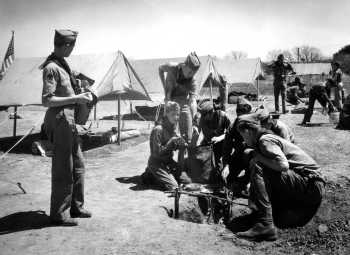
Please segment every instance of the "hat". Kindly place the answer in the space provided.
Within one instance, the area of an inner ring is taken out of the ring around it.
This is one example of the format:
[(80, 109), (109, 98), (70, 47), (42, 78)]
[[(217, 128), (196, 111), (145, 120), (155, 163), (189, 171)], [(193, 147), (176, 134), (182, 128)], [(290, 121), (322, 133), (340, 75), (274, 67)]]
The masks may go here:
[(173, 112), (180, 112), (180, 107), (178, 103), (172, 101), (168, 101), (166, 105), (165, 104), (166, 108), (166, 113)]
[(269, 118), (270, 118), (270, 116), (269, 112), (264, 109), (259, 109), (259, 110), (253, 113), (240, 116), (238, 119), (238, 122), (248, 122), (257, 125), (261, 125), (261, 122)]
[(66, 43), (74, 43), (76, 40), (78, 33), (78, 32), (70, 30), (55, 30), (54, 43), (57, 46), (61, 46), (65, 44)]
[(202, 113), (206, 113), (212, 111), (214, 108), (213, 102), (209, 100), (205, 100), (205, 101), (200, 102), (198, 106), (198, 110)]
[(201, 64), (199, 59), (195, 52), (191, 52), (186, 58), (185, 62), (184, 62), (186, 66), (190, 67), (193, 70), (198, 70)]
[(237, 114), (247, 114), (251, 112), (252, 108), (252, 106), (250, 102), (244, 98), (242, 97), (238, 97), (236, 111)]

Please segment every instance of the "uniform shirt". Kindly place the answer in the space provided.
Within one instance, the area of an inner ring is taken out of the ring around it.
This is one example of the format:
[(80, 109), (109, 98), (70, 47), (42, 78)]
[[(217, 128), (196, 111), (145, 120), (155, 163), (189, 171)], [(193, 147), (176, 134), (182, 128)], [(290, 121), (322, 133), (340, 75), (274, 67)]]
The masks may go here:
[(332, 80), (338, 85), (338, 84), (342, 82), (342, 72), (340, 68), (338, 68), (334, 71), (331, 71)]
[(291, 100), (296, 100), (298, 95), (299, 90), (299, 86), (291, 86), (290, 88), (289, 86), (286, 92), (287, 92), (287, 98)]
[(277, 120), (275, 126), (274, 124), (271, 128), (271, 131), (273, 131), (273, 133), (293, 143), (294, 143), (294, 134), (288, 125), (287, 125), (283, 122), (279, 120)]
[(196, 84), (194, 78), (186, 79), (184, 78), (179, 64), (177, 63), (169, 63), (165, 65), (163, 65), (163, 69), (166, 73), (165, 84), (166, 82), (166, 87), (171, 88), (172, 88), (171, 101), (175, 98), (181, 97), (182, 98), (186, 98), (190, 95), (195, 95), (196, 93)]
[(215, 136), (219, 136), (225, 133), (225, 132), (228, 128), (230, 125), (230, 121), (225, 112), (224, 112), (220, 110), (215, 110), (217, 111), (214, 111), (213, 117), (210, 121), (206, 120), (203, 118), (200, 119), (200, 123), (199, 126), (201, 130), (203, 133), (204, 138), (204, 142), (210, 142), (213, 137)]
[(282, 63), (282, 64), (277, 61), (276, 61), (271, 65), (273, 72), (274, 80), (274, 84), (277, 83), (282, 83), (286, 81), (286, 77), (288, 73), (293, 72), (293, 70), (292, 66), (288, 63)]
[(230, 159), (233, 149), (236, 151), (243, 151), (246, 146), (245, 145), (243, 137), (240, 134), (237, 129), (238, 122), (239, 118), (237, 117), (234, 122), (230, 124), (230, 125), (226, 131), (225, 136), (223, 147), (223, 166), (227, 165), (230, 161)]
[(318, 179), (323, 180), (319, 167), (315, 161), (305, 152), (300, 148), (294, 144), (276, 135), (270, 134), (265, 134), (260, 137), (258, 144), (258, 149), (261, 154), (267, 158), (275, 159), (276, 158), (286, 158), (289, 164), (289, 169), (304, 177), (310, 178), (314, 178)]
[(168, 147), (167, 145), (168, 141), (173, 137), (176, 136), (175, 127), (174, 125), (173, 125), (165, 118), (162, 124), (155, 126), (152, 131), (150, 137), (150, 150), (151, 156), (150, 154), (149, 162), (154, 163), (165, 163), (170, 162), (173, 156), (173, 149)]
[[(43, 101), (47, 100), (48, 98), (53, 96), (60, 97), (67, 97), (74, 96), (75, 93), (71, 84), (70, 75), (61, 67), (53, 62), (51, 62), (43, 68), (43, 84), (42, 97)], [(74, 125), (74, 111), (75, 105), (65, 105), (67, 106), (53, 107), (49, 107), (46, 113), (44, 122), (45, 124), (45, 130), (51, 140), (52, 132), (55, 126), (56, 120), (63, 117), (67, 120), (69, 124)]]

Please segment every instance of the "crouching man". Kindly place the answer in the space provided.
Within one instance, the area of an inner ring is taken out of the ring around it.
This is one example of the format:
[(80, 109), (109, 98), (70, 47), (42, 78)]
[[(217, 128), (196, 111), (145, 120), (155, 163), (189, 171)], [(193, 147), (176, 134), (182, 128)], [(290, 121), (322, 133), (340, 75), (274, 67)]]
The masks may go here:
[(254, 225), (248, 230), (244, 232), (237, 232), (237, 236), (245, 238), (263, 240), (273, 240), (277, 239), (277, 232), (275, 226), (283, 228), (301, 226), (305, 225), (316, 213), (320, 205), (324, 192), (325, 181), (321, 176), (318, 166), (314, 160), (300, 148), (294, 144), (276, 135), (270, 133), (264, 129), (257, 123), (246, 121), (241, 121), (238, 125), (238, 130), (247, 144), (254, 149), (251, 161), (249, 167), (251, 172), (250, 179), (251, 183), (249, 199), (250, 204), (253, 210)]
[(163, 190), (172, 190), (178, 187), (178, 181), (180, 178), (181, 173), (177, 163), (173, 159), (173, 152), (179, 149), (185, 148), (186, 144), (184, 139), (178, 136), (175, 131), (179, 120), (180, 110), (180, 106), (175, 102), (168, 101), (166, 108), (166, 115), (163, 120), (162, 123), (154, 127), (151, 133), (150, 140), (150, 152), (151, 154), (148, 161), (148, 165), (145, 171), (142, 175), (142, 181), (146, 184), (156, 184)]

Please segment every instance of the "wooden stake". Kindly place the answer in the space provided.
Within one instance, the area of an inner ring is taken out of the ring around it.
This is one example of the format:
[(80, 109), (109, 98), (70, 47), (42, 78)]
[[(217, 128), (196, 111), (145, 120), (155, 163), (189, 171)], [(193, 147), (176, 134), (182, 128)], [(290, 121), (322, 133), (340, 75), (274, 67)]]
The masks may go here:
[(14, 106), (14, 117), (13, 115), (14, 120), (13, 131), (13, 135), (15, 138), (16, 134), (17, 122), (17, 106)]
[(121, 143), (121, 139), (120, 141), (121, 137), (121, 113), (120, 108), (121, 102), (120, 104), (121, 100), (121, 94), (118, 94), (117, 98), (118, 96), (118, 135), (117, 142), (119, 146)]

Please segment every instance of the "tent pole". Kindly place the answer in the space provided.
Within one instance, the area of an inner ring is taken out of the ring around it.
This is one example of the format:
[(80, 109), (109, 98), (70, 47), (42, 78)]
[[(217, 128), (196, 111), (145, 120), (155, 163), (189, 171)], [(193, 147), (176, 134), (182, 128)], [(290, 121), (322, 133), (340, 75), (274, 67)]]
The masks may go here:
[(97, 104), (95, 104), (94, 107), (94, 121), (96, 121), (97, 115), (97, 109), (96, 111)]
[(210, 90), (210, 96), (212, 104), (213, 104), (213, 99), (212, 84), (212, 74), (209, 80)]
[(259, 78), (255, 81), (257, 81), (257, 101), (259, 104)]
[(120, 104), (121, 100), (121, 94), (118, 94), (118, 133), (117, 142), (119, 146), (121, 143), (121, 117), (120, 108), (121, 102)]
[(17, 122), (17, 106), (14, 106), (14, 117), (13, 115), (14, 120), (13, 131), (13, 135), (15, 138), (16, 134)]

